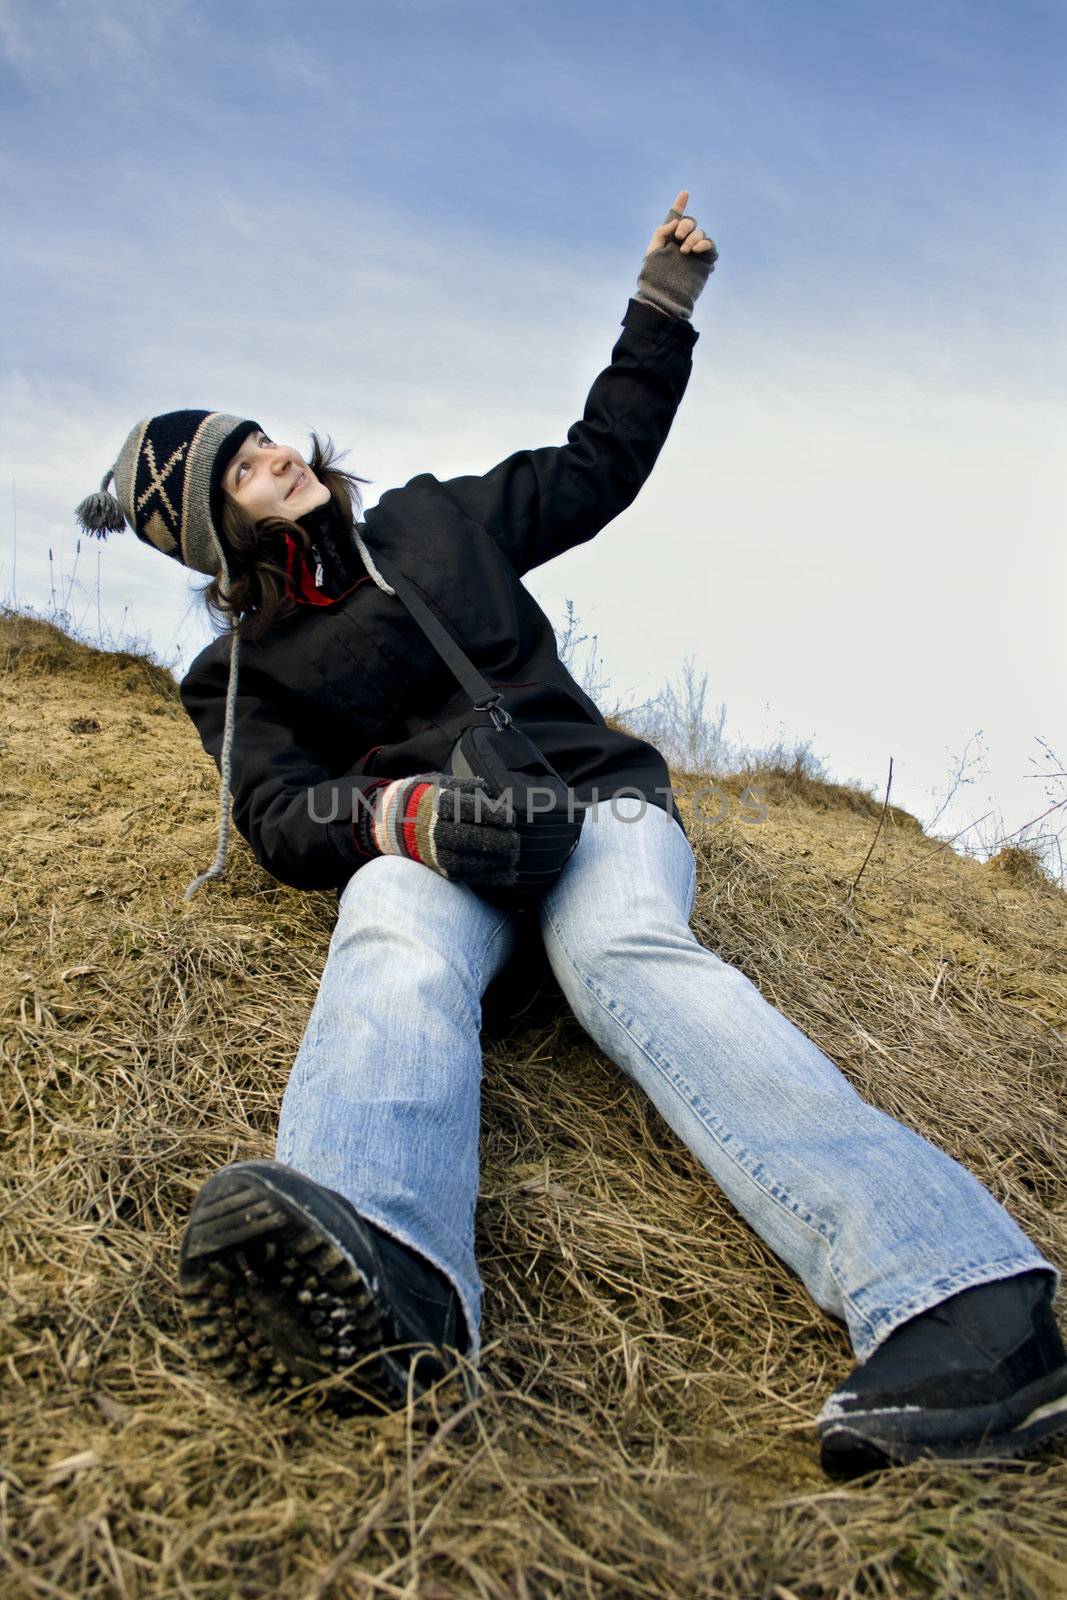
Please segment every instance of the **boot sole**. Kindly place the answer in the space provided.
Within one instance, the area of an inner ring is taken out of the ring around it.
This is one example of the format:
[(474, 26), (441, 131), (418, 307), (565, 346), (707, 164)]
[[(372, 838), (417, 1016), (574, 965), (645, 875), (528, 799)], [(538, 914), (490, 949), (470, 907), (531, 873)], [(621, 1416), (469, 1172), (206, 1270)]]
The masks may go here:
[(320, 1396), (336, 1411), (394, 1411), (399, 1402), (378, 1353), (389, 1342), (378, 1305), (365, 1275), (323, 1223), (259, 1175), (224, 1170), (208, 1180), (197, 1196), (181, 1246), (179, 1288), (182, 1306), (197, 1355), (217, 1375), (243, 1391), (296, 1399), (296, 1391), (305, 1391), (309, 1399), (326, 1382)]
[(1028, 1456), (1067, 1434), (1067, 1365), (1026, 1387), (1008, 1399), (972, 1409), (870, 1411), (828, 1423), (821, 1432), (821, 1466), (832, 1477), (853, 1477), (890, 1466), (929, 1459), (973, 1464)]

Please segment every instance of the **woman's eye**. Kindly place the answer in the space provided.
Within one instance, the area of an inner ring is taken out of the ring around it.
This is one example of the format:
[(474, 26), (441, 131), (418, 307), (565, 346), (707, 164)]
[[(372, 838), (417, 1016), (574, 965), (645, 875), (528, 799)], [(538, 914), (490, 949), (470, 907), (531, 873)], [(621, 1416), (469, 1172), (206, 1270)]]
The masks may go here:
[[(242, 473), (246, 470), (248, 463), (242, 462), (235, 471), (234, 478), (234, 483), (235, 487), (241, 481)], [(274, 441), (264, 434), (260, 433), (259, 440), (260, 445), (273, 445)]]

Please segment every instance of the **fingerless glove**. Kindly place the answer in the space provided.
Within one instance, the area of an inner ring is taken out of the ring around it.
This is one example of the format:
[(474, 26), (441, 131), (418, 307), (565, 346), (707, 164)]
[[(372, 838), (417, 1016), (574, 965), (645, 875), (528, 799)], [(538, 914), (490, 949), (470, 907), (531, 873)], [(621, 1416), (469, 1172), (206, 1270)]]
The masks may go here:
[(419, 862), (447, 879), (488, 887), (507, 887), (516, 883), (521, 841), (513, 820), (494, 808), (481, 780), (440, 773), (424, 773), (383, 783), (361, 808), (353, 826), (357, 843), (366, 855), (400, 855)]
[[(691, 318), (694, 305), (718, 257), (717, 248), (682, 254), (681, 243), (672, 236), (664, 246), (651, 251), (645, 256), (638, 282), (635, 298), (668, 314), (684, 319)], [(681, 220), (682, 214), (671, 208), (664, 222)]]

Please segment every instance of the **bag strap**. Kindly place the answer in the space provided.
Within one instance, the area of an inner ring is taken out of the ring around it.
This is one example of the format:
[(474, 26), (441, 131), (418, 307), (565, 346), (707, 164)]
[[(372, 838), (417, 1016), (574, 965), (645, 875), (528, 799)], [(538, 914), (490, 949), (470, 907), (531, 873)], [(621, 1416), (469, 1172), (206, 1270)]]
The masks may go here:
[(463, 688), (470, 696), (477, 710), (487, 712), (494, 726), (501, 728), (511, 725), (512, 719), (501, 703), (502, 696), (478, 670), (443, 624), (431, 611), (412, 584), (403, 574), (384, 566), (379, 556), (375, 553), (375, 562), (382, 575), (392, 587), (415, 621), (438, 651)]

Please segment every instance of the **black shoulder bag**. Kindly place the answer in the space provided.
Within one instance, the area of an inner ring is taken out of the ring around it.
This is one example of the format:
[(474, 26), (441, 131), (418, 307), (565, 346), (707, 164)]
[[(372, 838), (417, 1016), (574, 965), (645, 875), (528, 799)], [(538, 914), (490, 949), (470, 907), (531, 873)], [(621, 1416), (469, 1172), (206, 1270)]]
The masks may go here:
[(503, 802), (500, 809), (515, 825), (521, 841), (516, 884), (503, 888), (479, 888), (478, 893), (495, 905), (518, 907), (536, 900), (555, 882), (577, 844), (585, 813), (546, 756), (515, 724), (501, 703), (502, 697), (474, 665), (403, 574), (385, 569), (376, 553), (376, 565), (470, 697), (475, 710), (490, 720), (469, 725), (454, 744), (443, 770), (457, 776), (482, 778), (490, 799)]

